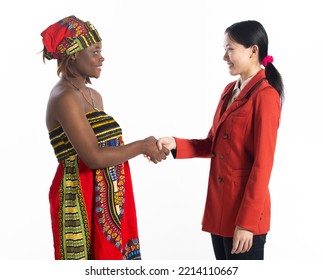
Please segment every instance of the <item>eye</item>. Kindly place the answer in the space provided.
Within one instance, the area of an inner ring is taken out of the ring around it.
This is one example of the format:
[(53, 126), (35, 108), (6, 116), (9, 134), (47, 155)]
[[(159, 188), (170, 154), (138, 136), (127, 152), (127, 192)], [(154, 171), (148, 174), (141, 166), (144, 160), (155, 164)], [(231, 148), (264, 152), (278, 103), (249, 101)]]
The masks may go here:
[(96, 55), (100, 54), (101, 52), (102, 51), (97, 49), (93, 51), (93, 54)]
[(232, 52), (233, 48), (231, 47), (227, 47), (225, 48), (224, 49), (225, 53), (227, 53)]

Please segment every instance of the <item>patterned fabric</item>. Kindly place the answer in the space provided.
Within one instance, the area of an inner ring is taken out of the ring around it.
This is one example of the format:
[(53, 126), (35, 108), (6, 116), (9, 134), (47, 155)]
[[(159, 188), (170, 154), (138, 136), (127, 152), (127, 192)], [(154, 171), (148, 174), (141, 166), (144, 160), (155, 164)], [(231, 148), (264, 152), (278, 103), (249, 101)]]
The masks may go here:
[(60, 210), (60, 221), (62, 230), (61, 233), (61, 238), (62, 242), (60, 248), (61, 255), (63, 259), (91, 259), (90, 244), (90, 237), (86, 212), (84, 201), (79, 182), (77, 160), (75, 155), (65, 160), (64, 168), (65, 170), (65, 180), (61, 181), (60, 198), (62, 202)]
[(74, 16), (70, 16), (65, 18), (50, 26), (41, 33), (43, 40), (44, 50), (45, 56), (48, 60), (61, 58), (67, 55), (70, 55), (82, 50), (102, 40), (94, 26), (89, 22), (84, 22)]
[[(136, 215), (130, 172), (128, 162), (103, 169), (91, 170), (83, 163), (74, 150), (62, 128), (59, 126), (49, 133), (51, 143), (59, 163), (49, 194), (54, 241), (55, 259), (141, 259), (140, 245), (138, 237)], [(107, 146), (118, 146), (123, 145), (121, 129), (115, 120), (101, 111), (95, 111), (86, 115), (97, 137), (99, 146), (103, 148)]]

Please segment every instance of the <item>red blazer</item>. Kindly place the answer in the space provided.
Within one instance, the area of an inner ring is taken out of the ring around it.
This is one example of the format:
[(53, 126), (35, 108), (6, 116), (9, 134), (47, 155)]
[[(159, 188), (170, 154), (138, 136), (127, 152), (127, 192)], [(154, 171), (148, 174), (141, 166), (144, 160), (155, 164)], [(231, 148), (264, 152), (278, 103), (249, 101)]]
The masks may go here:
[(226, 110), (235, 82), (228, 84), (222, 94), (214, 117), (213, 124), (206, 139), (187, 139), (175, 138), (177, 146), (175, 158), (211, 157), (208, 190), (202, 226), (202, 230), (225, 237), (232, 237), (236, 226), (250, 230), (255, 235), (267, 233), (270, 228), (270, 195), (268, 186), (273, 165), (277, 134), (280, 118), (281, 108), (280, 97), (276, 90), (266, 81), (264, 70), (260, 70), (243, 89), (236, 100)]

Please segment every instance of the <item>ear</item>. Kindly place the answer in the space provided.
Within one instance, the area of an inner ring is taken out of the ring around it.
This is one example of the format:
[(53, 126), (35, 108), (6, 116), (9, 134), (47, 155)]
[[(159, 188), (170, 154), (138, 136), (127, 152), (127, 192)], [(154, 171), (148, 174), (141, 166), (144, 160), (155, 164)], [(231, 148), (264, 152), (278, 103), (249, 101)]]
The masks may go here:
[(75, 61), (76, 59), (76, 53), (71, 55), (71, 60)]
[(257, 45), (253, 45), (252, 47), (251, 45), (251, 57), (252, 55), (258, 57), (258, 55), (259, 49)]

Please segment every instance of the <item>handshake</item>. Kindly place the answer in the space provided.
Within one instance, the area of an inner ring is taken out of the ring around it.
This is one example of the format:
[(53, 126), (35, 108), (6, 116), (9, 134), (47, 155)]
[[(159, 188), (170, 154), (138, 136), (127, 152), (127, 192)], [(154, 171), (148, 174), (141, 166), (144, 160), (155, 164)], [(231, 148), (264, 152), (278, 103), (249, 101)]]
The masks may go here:
[(162, 161), (166, 159), (172, 149), (176, 149), (176, 143), (174, 138), (172, 137), (163, 137), (158, 139), (158, 141), (155, 137), (151, 136), (143, 140), (144, 146), (144, 151), (143, 153), (146, 158), (150, 161), (154, 162), (155, 164)]

